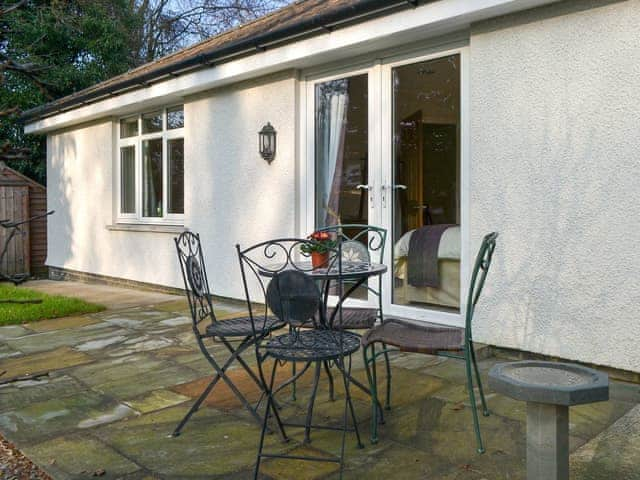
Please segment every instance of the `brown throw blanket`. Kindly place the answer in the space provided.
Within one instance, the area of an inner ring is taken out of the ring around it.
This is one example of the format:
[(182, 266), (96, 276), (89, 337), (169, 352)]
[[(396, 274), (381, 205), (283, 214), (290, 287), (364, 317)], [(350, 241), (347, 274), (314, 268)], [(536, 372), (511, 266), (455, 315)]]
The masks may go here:
[(409, 284), (415, 287), (426, 287), (439, 288), (440, 284), (438, 264), (438, 251), (441, 237), (445, 230), (456, 225), (448, 224), (439, 224), (437, 225), (429, 225), (416, 229), (411, 236), (409, 244), (407, 275)]

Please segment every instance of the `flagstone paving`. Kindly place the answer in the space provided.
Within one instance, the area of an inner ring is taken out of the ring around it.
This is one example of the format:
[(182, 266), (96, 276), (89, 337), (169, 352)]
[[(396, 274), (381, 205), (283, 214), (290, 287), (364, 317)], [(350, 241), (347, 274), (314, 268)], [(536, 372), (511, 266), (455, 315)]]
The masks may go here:
[[(0, 432), (55, 479), (84, 479), (97, 475), (106, 479), (251, 479), (259, 435), (259, 428), (222, 381), (177, 439), (168, 436), (210, 379), (211, 369), (198, 350), (193, 337), (188, 307), (183, 297), (67, 282), (42, 282), (36, 286), (48, 292), (65, 294), (69, 291), (110, 306), (105, 312), (0, 328), (0, 382)], [(392, 410), (384, 412), (386, 421), (379, 429), (380, 442), (374, 446), (368, 441), (371, 413), (367, 395), (353, 386), (354, 406), (365, 445), (363, 449), (357, 447), (353, 433), (347, 436), (344, 479), (405, 479), (484, 480), (525, 478), (525, 405), (488, 391), (487, 398), (493, 415), (481, 418), (481, 427), (488, 451), (483, 455), (477, 455), (462, 363), (453, 360), (420, 355), (397, 354), (392, 357)], [(640, 386), (613, 381), (610, 402), (572, 408), (570, 422), (573, 479), (640, 479)], [(337, 464), (269, 459), (262, 463), (261, 480), (338, 480)], [(341, 438), (335, 431), (313, 430), (310, 445), (303, 444), (303, 432), (291, 429), (289, 443), (283, 444), (277, 435), (266, 435), (266, 451), (333, 456), (339, 451)], [(340, 425), (344, 407), (342, 382), (336, 382), (336, 401), (330, 401), (325, 377), (316, 400), (313, 422)], [(309, 371), (298, 382), (298, 400), (292, 400), (290, 388), (277, 395), (283, 417), (290, 422), (303, 422), (311, 380)], [(241, 390), (254, 401), (261, 397), (254, 383), (237, 364), (228, 372)], [(244, 312), (236, 302), (217, 307), (218, 318), (231, 318)], [(365, 376), (359, 354), (353, 361), (353, 375), (364, 384)], [(480, 360), (481, 375), (485, 378), (495, 359)], [(213, 355), (227, 355), (227, 349), (220, 343), (211, 343)], [(278, 381), (284, 380), (292, 372), (289, 366), (278, 369)], [(253, 365), (250, 353), (245, 358)]]

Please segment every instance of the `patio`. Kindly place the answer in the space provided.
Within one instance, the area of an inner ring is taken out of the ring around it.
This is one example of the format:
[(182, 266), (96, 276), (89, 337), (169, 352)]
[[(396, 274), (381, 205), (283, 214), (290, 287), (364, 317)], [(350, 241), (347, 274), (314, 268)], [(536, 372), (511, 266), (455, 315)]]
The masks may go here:
[[(211, 376), (211, 368), (197, 350), (186, 300), (180, 297), (105, 286), (46, 281), (27, 284), (31, 288), (78, 296), (108, 305), (106, 312), (0, 328), (0, 380), (30, 375), (31, 379), (3, 384), (0, 388), (0, 432), (54, 478), (88, 478), (98, 473), (104, 478), (203, 478), (250, 479), (260, 430), (226, 387), (218, 387), (177, 438), (167, 437)], [(476, 455), (471, 417), (468, 409), (463, 363), (454, 360), (421, 355), (397, 354), (391, 358), (394, 381), (393, 406), (380, 430), (380, 443), (357, 450), (352, 434), (347, 437), (345, 478), (454, 479), (524, 479), (525, 443), (525, 404), (489, 392), (488, 400), (492, 415), (480, 421), (488, 452)], [(573, 408), (570, 420), (572, 477), (579, 479), (640, 479), (636, 464), (640, 454), (640, 386), (612, 381), (611, 401)], [(337, 465), (266, 460), (262, 470), (264, 479), (336, 479)], [(313, 431), (311, 448), (301, 446), (302, 431), (296, 431), (290, 444), (281, 444), (275, 434), (267, 437), (269, 448), (301, 453), (313, 448), (315, 455), (336, 451), (336, 432)], [(298, 401), (292, 402), (286, 389), (279, 396), (285, 418), (303, 418), (308, 384), (304, 376), (298, 388)], [(325, 380), (316, 401), (316, 417), (340, 422), (340, 388), (335, 403), (329, 400)], [(369, 431), (370, 408), (367, 396), (354, 389), (356, 413), (366, 439)], [(258, 392), (238, 367), (229, 372), (235, 383), (255, 401)], [(219, 319), (231, 318), (245, 312), (240, 303), (217, 304), (216, 313)], [(365, 382), (360, 354), (354, 356), (354, 376)], [(479, 366), (484, 377), (497, 358), (482, 359)]]

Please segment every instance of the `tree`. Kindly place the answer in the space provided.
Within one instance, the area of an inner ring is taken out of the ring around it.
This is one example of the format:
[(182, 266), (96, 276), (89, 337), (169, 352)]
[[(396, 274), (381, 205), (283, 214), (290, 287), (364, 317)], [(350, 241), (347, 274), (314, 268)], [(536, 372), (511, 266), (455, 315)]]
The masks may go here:
[(18, 170), (41, 182), (45, 180), (46, 170), (44, 138), (25, 135), (19, 117), (22, 111), (72, 93), (124, 72), (131, 68), (155, 59), (227, 29), (262, 15), (288, 1), (282, 0), (0, 0), (0, 158)]
[(135, 65), (128, 40), (139, 27), (137, 18), (128, 8), (128, 0), (95, 1), (91, 0), (59, 1), (22, 0), (16, 3), (3, 2), (0, 11), (0, 157), (13, 167), (42, 182), (45, 178), (44, 141), (41, 137), (24, 136), (19, 116), (22, 111), (71, 93), (123, 72)]
[(290, 3), (291, 0), (131, 0), (131, 5), (139, 19), (142, 26), (133, 42), (137, 54), (136, 63), (140, 64), (148, 62), (187, 46), (195, 42), (204, 40), (219, 33), (262, 16), (277, 8)]

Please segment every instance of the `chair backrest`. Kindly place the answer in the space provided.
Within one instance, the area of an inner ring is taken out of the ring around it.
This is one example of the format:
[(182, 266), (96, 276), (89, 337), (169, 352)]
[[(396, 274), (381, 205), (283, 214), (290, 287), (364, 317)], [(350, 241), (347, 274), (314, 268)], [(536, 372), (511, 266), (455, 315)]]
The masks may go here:
[(194, 329), (197, 331), (197, 327), (200, 322), (206, 319), (210, 319), (212, 323), (216, 321), (215, 315), (213, 309), (209, 287), (199, 234), (193, 233), (189, 231), (185, 231), (174, 239), (176, 246), (183, 279), (192, 317)]
[(346, 260), (356, 260), (351, 258), (352, 254), (350, 252), (354, 251), (357, 255), (361, 250), (357, 247), (356, 243), (362, 244), (368, 251), (366, 261), (372, 261), (378, 263), (383, 263), (385, 246), (386, 244), (387, 230), (383, 228), (375, 226), (363, 224), (341, 224), (339, 225), (329, 226), (317, 229), (317, 231), (324, 231), (336, 234), (336, 239), (342, 242), (343, 258)]
[[(259, 243), (245, 249), (237, 248), (247, 305), (254, 329), (254, 334), (263, 330), (270, 311), (293, 329), (316, 326), (317, 315), (323, 304), (324, 290), (330, 277), (334, 280), (342, 275), (341, 247), (328, 247), (328, 261), (325, 267), (315, 270), (309, 260), (311, 249), (319, 245), (316, 241), (307, 239), (283, 238)], [(336, 282), (341, 290), (341, 282)], [(339, 315), (341, 322), (341, 311)]]
[(498, 232), (493, 232), (484, 236), (474, 264), (468, 293), (465, 325), (466, 329), (466, 335), (467, 339), (471, 339), (471, 325), (475, 308), (485, 283), (486, 278), (491, 264), (493, 254), (496, 244), (496, 240), (498, 236)]

